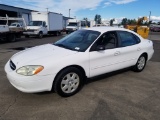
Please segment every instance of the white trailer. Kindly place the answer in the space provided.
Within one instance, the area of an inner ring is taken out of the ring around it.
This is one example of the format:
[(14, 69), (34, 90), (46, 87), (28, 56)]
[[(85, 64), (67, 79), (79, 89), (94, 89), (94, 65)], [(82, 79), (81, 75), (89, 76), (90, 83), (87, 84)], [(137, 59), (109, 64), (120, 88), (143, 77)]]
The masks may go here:
[[(22, 18), (8, 17), (6, 14), (6, 17), (0, 17), (1, 22), (2, 21), (6, 21), (6, 24), (2, 25), (0, 25), (0, 41), (6, 41), (13, 42), (17, 40), (15, 39), (21, 37), (21, 35), (22, 35), (26, 25), (25, 22), (24, 18)], [(23, 22), (23, 25), (25, 26), (21, 27), (19, 26), (11, 27), (8, 25), (9, 21), (19, 21)]]
[(88, 21), (90, 22), (90, 27), (92, 27), (96, 25), (96, 22), (93, 20)]
[(31, 12), (32, 22), (31, 20), (27, 27), (26, 31), (22, 33), (27, 37), (32, 36), (39, 36), (37, 37), (41, 38), (44, 36), (42, 35), (53, 34), (59, 35), (63, 29), (63, 18), (62, 14), (60, 14), (52, 12)]

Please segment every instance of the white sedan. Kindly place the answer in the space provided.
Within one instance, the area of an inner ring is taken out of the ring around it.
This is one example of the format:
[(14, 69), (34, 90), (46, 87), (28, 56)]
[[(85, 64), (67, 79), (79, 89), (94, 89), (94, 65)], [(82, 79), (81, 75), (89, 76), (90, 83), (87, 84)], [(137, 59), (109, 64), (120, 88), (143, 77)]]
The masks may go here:
[(10, 82), (14, 87), (21, 91), (30, 93), (55, 90), (53, 91), (57, 92), (61, 96), (67, 97), (73, 95), (78, 92), (83, 85), (84, 81), (89, 78), (113, 71), (114, 71), (128, 67), (132, 67), (134, 71), (140, 72), (144, 69), (146, 64), (148, 60), (150, 60), (154, 52), (153, 48), (153, 44), (151, 40), (144, 39), (136, 33), (126, 29), (121, 28), (107, 27), (94, 27), (92, 28), (86, 28), (72, 33), (56, 42), (52, 44), (47, 44), (27, 49), (23, 51), (19, 52), (11, 57), (5, 66), (5, 71)]

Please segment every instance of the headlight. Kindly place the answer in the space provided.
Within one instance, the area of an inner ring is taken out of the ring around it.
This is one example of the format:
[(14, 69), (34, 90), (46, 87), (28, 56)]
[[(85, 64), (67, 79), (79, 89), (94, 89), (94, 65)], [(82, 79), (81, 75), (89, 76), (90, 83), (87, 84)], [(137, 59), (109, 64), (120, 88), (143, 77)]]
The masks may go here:
[(44, 69), (44, 67), (39, 65), (27, 65), (29, 66), (24, 66), (18, 69), (16, 72), (21, 75), (27, 76), (31, 76), (36, 74), (40, 72)]

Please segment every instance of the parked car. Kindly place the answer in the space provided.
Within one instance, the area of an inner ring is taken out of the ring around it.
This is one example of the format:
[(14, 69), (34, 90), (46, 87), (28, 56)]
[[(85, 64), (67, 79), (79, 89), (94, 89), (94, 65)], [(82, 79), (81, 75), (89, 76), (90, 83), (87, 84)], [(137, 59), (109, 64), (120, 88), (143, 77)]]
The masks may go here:
[(8, 27), (11, 28), (16, 28), (23, 27), (20, 23), (16, 22), (14, 23), (10, 23), (12, 24)]
[(150, 30), (154, 32), (160, 32), (160, 27), (154, 27), (156, 26), (150, 28)]
[(61, 96), (67, 97), (73, 95), (79, 91), (83, 84), (86, 79), (106, 73), (114, 71), (128, 67), (132, 67), (135, 72), (141, 72), (145, 67), (148, 60), (150, 60), (154, 52), (153, 48), (153, 44), (151, 40), (144, 39), (136, 33), (129, 30), (123, 28), (107, 27), (95, 27), (91, 28), (87, 28), (76, 31), (70, 34), (56, 42), (52, 44), (47, 44), (27, 49), (16, 54), (11, 57), (5, 66), (5, 71), (10, 82), (13, 86), (21, 91), (29, 93), (39, 92), (44, 91), (49, 91), (53, 90)]
[(160, 27), (154, 27), (153, 30), (155, 32), (160, 32)]

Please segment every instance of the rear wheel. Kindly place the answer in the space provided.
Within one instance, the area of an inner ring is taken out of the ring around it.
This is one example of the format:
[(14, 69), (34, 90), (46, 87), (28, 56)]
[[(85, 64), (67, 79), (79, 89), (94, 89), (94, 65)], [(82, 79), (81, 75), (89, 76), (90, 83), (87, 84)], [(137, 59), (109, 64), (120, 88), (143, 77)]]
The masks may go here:
[(7, 40), (10, 42), (15, 42), (16, 41), (16, 37), (15, 34), (8, 34), (7, 36)]
[(56, 31), (55, 34), (55, 36), (60, 36), (61, 34), (61, 32), (60, 31)]
[(29, 38), (29, 35), (25, 35), (25, 38)]
[(140, 72), (145, 68), (147, 59), (146, 60), (146, 56), (144, 54), (140, 56), (136, 64), (133, 68), (134, 71), (136, 72)]
[(74, 67), (70, 67), (68, 68), (67, 68), (61, 71), (56, 78), (54, 82), (54, 83), (53, 87), (55, 92), (59, 94), (59, 95), (63, 97), (67, 97), (71, 96), (75, 94), (79, 91), (83, 84), (84, 76), (80, 70)]

